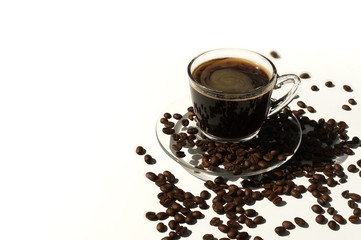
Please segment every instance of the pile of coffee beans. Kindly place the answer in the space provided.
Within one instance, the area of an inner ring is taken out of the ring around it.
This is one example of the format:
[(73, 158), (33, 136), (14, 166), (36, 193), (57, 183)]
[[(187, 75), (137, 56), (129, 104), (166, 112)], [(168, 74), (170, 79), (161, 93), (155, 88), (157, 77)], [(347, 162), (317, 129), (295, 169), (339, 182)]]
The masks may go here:
[[(222, 176), (204, 182), (205, 189), (198, 194), (194, 194), (175, 186), (178, 181), (172, 173), (166, 170), (161, 173), (146, 172), (146, 177), (158, 187), (160, 191), (157, 196), (165, 211), (159, 212), (149, 211), (144, 214), (148, 220), (157, 222), (156, 230), (162, 233), (169, 232), (161, 240), (172, 240), (190, 236), (192, 232), (190, 228), (205, 217), (204, 211), (210, 208), (215, 214), (208, 224), (226, 236), (218, 240), (240, 239), (263, 240), (261, 236), (252, 236), (245, 230), (244, 226), (251, 229), (263, 224), (275, 224), (268, 221), (254, 206), (257, 201), (269, 201), (276, 206), (280, 207), (284, 206), (288, 197), (302, 199), (304, 194), (308, 194), (314, 198), (314, 202), (310, 204), (309, 209), (315, 216), (313, 221), (318, 224), (327, 226), (331, 231), (336, 231), (346, 224), (360, 224), (361, 211), (358, 205), (361, 201), (361, 194), (346, 189), (340, 195), (333, 195), (332, 190), (348, 181), (348, 174), (358, 174), (361, 178), (361, 159), (345, 167), (337, 162), (337, 158), (344, 155), (354, 155), (354, 149), (360, 147), (361, 141), (357, 136), (349, 136), (347, 122), (333, 119), (322, 119), (314, 120), (306, 116), (305, 108), (310, 114), (316, 112), (315, 108), (300, 100), (296, 104), (301, 109), (295, 110), (286, 109), (268, 120), (257, 138), (245, 143), (219, 143), (208, 139), (190, 124), (195, 118), (193, 107), (189, 107), (185, 115), (177, 113), (165, 113), (159, 121), (164, 124), (163, 133), (169, 135), (173, 142), (172, 147), (177, 157), (182, 158), (186, 156), (184, 148), (194, 148), (202, 153), (202, 158), (198, 168), (214, 171), (221, 167), (230, 173), (237, 175), (245, 171), (254, 171), (268, 167), (273, 161), (283, 161), (292, 154), (292, 158), (277, 168), (267, 172), (246, 178), (237, 183), (230, 183)], [(300, 216), (296, 216), (292, 219), (286, 219), (280, 223), (274, 225), (274, 232), (280, 236), (289, 236), (295, 228), (308, 228), (309, 224)], [(333, 204), (333, 198), (345, 199), (345, 204), (350, 210), (350, 214), (346, 216), (341, 215)], [(293, 152), (298, 142), (289, 140), (298, 138), (298, 127), (289, 120), (291, 115), (297, 117), (302, 129), (302, 139), (297, 152)], [(137, 154), (144, 155), (144, 161), (149, 164), (156, 162), (140, 145), (136, 149)], [(203, 235), (203, 240), (217, 240), (213, 234), (207, 233)], [(176, 132), (175, 127), (179, 122), (186, 131)], [(297, 178), (307, 179), (308, 184), (298, 184)], [(303, 79), (311, 78), (310, 74), (304, 72), (299, 76)], [(325, 86), (331, 88), (336, 86), (332, 81), (326, 81)], [(344, 84), (343, 89), (348, 92), (354, 91), (350, 86)], [(312, 85), (311, 90), (316, 92), (321, 89), (316, 85)], [(347, 102), (351, 105), (357, 105), (356, 101), (352, 98)], [(280, 58), (279, 54), (274, 51), (270, 54), (275, 58)], [(342, 106), (343, 110), (352, 110), (346, 107)]]

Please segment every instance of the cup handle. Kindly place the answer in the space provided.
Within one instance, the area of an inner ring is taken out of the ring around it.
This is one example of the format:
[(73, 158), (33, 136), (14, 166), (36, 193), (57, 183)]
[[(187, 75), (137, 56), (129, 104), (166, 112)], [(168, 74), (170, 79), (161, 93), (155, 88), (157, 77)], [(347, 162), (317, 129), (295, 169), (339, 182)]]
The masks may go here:
[(268, 116), (270, 116), (278, 112), (288, 105), (296, 96), (301, 82), (299, 77), (297, 75), (291, 74), (287, 74), (278, 77), (277, 80), (276, 84), (276, 88), (280, 88), (281, 86), (285, 84), (292, 83), (293, 85), (291, 89), (282, 97), (276, 100), (271, 99), (271, 106), (269, 111)]

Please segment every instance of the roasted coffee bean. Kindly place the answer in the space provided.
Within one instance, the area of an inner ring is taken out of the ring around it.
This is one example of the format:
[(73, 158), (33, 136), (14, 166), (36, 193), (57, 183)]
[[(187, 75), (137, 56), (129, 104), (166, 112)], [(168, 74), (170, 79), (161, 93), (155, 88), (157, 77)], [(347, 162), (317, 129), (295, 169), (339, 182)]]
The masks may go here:
[(282, 227), (284, 227), (286, 229), (291, 230), (289, 229), (294, 229), (295, 227), (295, 225), (290, 221), (286, 220), (282, 222)]
[(227, 237), (232, 238), (230, 239), (235, 239), (238, 234), (238, 230), (234, 228), (231, 228), (227, 233)]
[(345, 199), (346, 197), (346, 199), (350, 197), (350, 195), (349, 190), (346, 190), (342, 192), (341, 194)]
[(189, 125), (189, 120), (187, 119), (182, 119), (181, 124), (186, 127), (187, 126)]
[(178, 222), (179, 223), (185, 223), (185, 216), (181, 214), (178, 213), (174, 215), (174, 220)]
[(327, 177), (326, 183), (329, 187), (333, 187), (337, 185), (337, 182), (333, 179), (335, 178), (330, 177), (328, 179)]
[(141, 155), (145, 154), (145, 150), (142, 146), (138, 146), (136, 149), (136, 154)]
[(346, 221), (343, 217), (342, 215), (338, 214), (334, 214), (332, 218), (334, 219), (332, 220), (334, 220), (340, 224), (345, 224), (346, 222)]
[(355, 193), (349, 193), (349, 197), (353, 200), (357, 202), (359, 202), (361, 200), (361, 196), (359, 194)]
[(184, 226), (180, 226), (176, 229), (176, 233), (181, 236), (185, 236), (188, 231), (188, 228)]
[(357, 205), (355, 201), (351, 199), (349, 200), (348, 201), (348, 206), (351, 208), (355, 208)]
[(331, 215), (335, 214), (335, 210), (334, 207), (330, 207), (328, 208), (327, 209), (327, 213)]
[(258, 216), (253, 219), (254, 223), (258, 225), (259, 224), (261, 224), (265, 222), (265, 220), (262, 216)]
[(240, 231), (236, 237), (237, 240), (245, 240), (249, 239), (249, 234), (247, 232), (243, 231), (241, 233)]
[(220, 231), (224, 233), (227, 233), (231, 228), (225, 224), (222, 224), (218, 225), (219, 232)]
[(316, 85), (312, 85), (311, 88), (312, 91), (319, 91), (319, 89)]
[(174, 113), (173, 116), (174, 119), (179, 120), (182, 118), (182, 115), (178, 113)]
[(280, 56), (277, 52), (273, 50), (273, 51), (270, 52), (270, 54), (273, 58), (277, 59), (281, 57)]
[(144, 161), (148, 164), (149, 164), (153, 163), (153, 159), (151, 155), (147, 154), (145, 155), (144, 156)]
[(345, 104), (343, 106), (342, 104), (342, 109), (348, 111), (352, 110), (351, 109), (351, 107), (349, 105)]
[(360, 216), (361, 212), (361, 209), (358, 207), (354, 209), (353, 212), (354, 215)]
[(169, 216), (167, 213), (163, 212), (158, 212), (156, 215), (158, 220), (164, 220), (168, 218)]
[(242, 223), (243, 224), (244, 224), (247, 218), (248, 217), (244, 214), (241, 214), (238, 218), (238, 220), (237, 218), (238, 222)]
[(325, 84), (326, 87), (334, 87), (334, 85), (332, 81), (326, 81)]
[(302, 108), (306, 108), (308, 106), (302, 101), (297, 101), (297, 105)]
[(252, 228), (256, 227), (256, 225), (252, 219), (248, 218), (246, 218), (245, 221), (246, 226), (250, 228)]
[(256, 210), (252, 209), (249, 209), (245, 210), (245, 215), (249, 217), (255, 217), (257, 214)]
[(203, 235), (203, 238), (201, 239), (206, 240), (214, 240), (214, 236), (211, 234), (207, 234)]
[(159, 222), (156, 226), (156, 229), (160, 232), (166, 232), (167, 231), (167, 227), (163, 222)]
[(339, 225), (333, 220), (331, 220), (328, 222), (328, 226), (331, 230), (335, 230), (334, 231), (339, 229)]
[(324, 224), (326, 221), (326, 219), (324, 215), (320, 214), (318, 214), (315, 219), (316, 222), (320, 224)]
[(191, 215), (187, 215), (185, 218), (185, 223), (189, 224), (190, 225), (194, 224), (196, 221), (196, 219), (190, 214)]
[(350, 164), (347, 168), (348, 171), (354, 173), (358, 171), (358, 169), (355, 164)]
[(294, 220), (297, 225), (301, 227), (306, 227), (307, 226), (307, 222), (303, 219), (299, 217), (295, 217)]
[(312, 211), (318, 214), (320, 214), (324, 212), (323, 208), (320, 206), (316, 204), (311, 207)]
[(150, 212), (146, 212), (145, 217), (149, 220), (154, 221), (158, 220), (156, 213), (154, 212), (148, 211)]
[(184, 158), (185, 157), (185, 153), (182, 151), (178, 151), (174, 154), (179, 158)]
[(167, 112), (163, 114), (163, 117), (167, 119), (169, 119), (173, 116), (169, 113)]
[(348, 92), (352, 92), (352, 88), (348, 85), (343, 85), (343, 89)]
[(146, 178), (147, 178), (152, 181), (155, 182), (156, 181), (158, 177), (155, 173), (151, 172), (148, 172), (145, 174)]
[(170, 220), (168, 223), (169, 228), (173, 230), (176, 230), (179, 225), (179, 223), (178, 222), (174, 220)]
[(278, 235), (283, 236), (286, 234), (286, 228), (282, 227), (283, 226), (279, 226), (275, 228), (275, 231)]
[(358, 103), (354, 100), (356, 99), (351, 98), (349, 100), (348, 98), (348, 103), (352, 105), (356, 105)]
[(311, 113), (315, 113), (317, 111), (313, 108), (315, 107), (309, 106), (307, 106), (307, 110)]
[(208, 191), (204, 190), (200, 193), (200, 197), (201, 197), (206, 200), (210, 199), (211, 195)]
[(307, 79), (311, 77), (309, 74), (310, 73), (305, 72), (303, 73), (301, 73), (299, 77), (303, 79)]
[(349, 222), (356, 224), (355, 223), (361, 222), (360, 221), (360, 217), (357, 215), (352, 215), (348, 218)]
[(173, 128), (175, 125), (175, 123), (170, 121), (168, 121), (164, 123), (164, 126), (167, 128)]
[(259, 236), (255, 236), (253, 240), (262, 240), (264, 239)]
[(175, 130), (173, 128), (165, 127), (162, 129), (163, 133), (164, 133), (168, 135), (171, 135), (175, 133)]
[(228, 222), (227, 220), (227, 225), (232, 228), (238, 228), (240, 225), (237, 221), (233, 220), (229, 220)]

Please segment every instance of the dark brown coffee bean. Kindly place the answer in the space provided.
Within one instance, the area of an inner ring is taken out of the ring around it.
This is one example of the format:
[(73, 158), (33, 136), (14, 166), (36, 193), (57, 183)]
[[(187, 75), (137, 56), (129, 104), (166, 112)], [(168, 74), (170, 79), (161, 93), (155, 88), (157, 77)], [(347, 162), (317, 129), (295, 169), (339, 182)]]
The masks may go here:
[(176, 157), (180, 158), (184, 158), (185, 157), (185, 153), (182, 151), (178, 151), (175, 153)]
[(175, 125), (175, 123), (170, 121), (166, 121), (168, 122), (164, 123), (164, 126), (167, 128), (173, 128)]
[(206, 240), (214, 240), (214, 236), (211, 234), (207, 234), (203, 235), (203, 238), (201, 239)]
[(348, 171), (354, 173), (358, 171), (358, 169), (355, 164), (350, 164), (347, 168)]
[(272, 201), (272, 203), (276, 205), (277, 206), (279, 206), (282, 202), (282, 198), (278, 196), (276, 196)]
[(333, 220), (331, 220), (328, 222), (328, 226), (330, 229), (335, 231), (339, 229), (339, 225)]
[(342, 104), (342, 109), (348, 111), (352, 110), (351, 109), (351, 107), (349, 105), (345, 104), (343, 106)]
[(145, 174), (146, 178), (147, 178), (152, 181), (155, 182), (156, 181), (158, 177), (155, 173), (151, 172), (148, 172)]
[(164, 127), (162, 130), (162, 132), (168, 135), (170, 135), (174, 134), (175, 130), (172, 128)]
[(203, 190), (200, 194), (200, 198), (201, 197), (206, 200), (210, 199), (211, 195), (207, 190)]
[(357, 202), (359, 202), (361, 200), (361, 196), (359, 194), (355, 193), (349, 193), (349, 197), (353, 200)]
[(340, 224), (345, 224), (346, 222), (346, 221), (343, 217), (342, 215), (338, 214), (334, 214), (333, 216), (333, 220), (334, 220)]
[(188, 231), (188, 228), (184, 226), (180, 226), (176, 229), (176, 233), (181, 236), (185, 236)]
[(259, 236), (255, 236), (253, 240), (262, 240), (264, 239)]
[(259, 224), (261, 224), (265, 222), (265, 220), (262, 216), (258, 216), (253, 219), (254, 223), (258, 225)]
[(311, 113), (315, 113), (317, 111), (313, 108), (315, 107), (309, 106), (307, 106), (307, 110)]
[(295, 217), (294, 220), (297, 225), (301, 227), (306, 227), (307, 226), (307, 222), (303, 219), (299, 217)]
[(351, 199), (349, 200), (348, 201), (348, 206), (351, 208), (355, 208), (357, 205), (355, 201)]
[(312, 91), (319, 91), (319, 89), (316, 85), (312, 85), (311, 88)]
[(320, 214), (324, 212), (323, 208), (320, 206), (316, 204), (311, 207), (312, 211), (318, 214)]
[(196, 221), (196, 219), (190, 214), (191, 215), (187, 215), (185, 218), (185, 223), (189, 224), (190, 225), (194, 224)]
[(191, 215), (193, 217), (196, 219), (200, 219), (203, 218), (203, 215), (200, 211), (196, 210), (192, 212)]
[(136, 153), (139, 155), (141, 155), (145, 154), (145, 150), (142, 146), (138, 146), (136, 149)]
[(337, 185), (337, 182), (333, 179), (335, 178), (330, 177), (328, 179), (327, 177), (326, 183), (329, 187), (333, 187)]
[(326, 81), (325, 84), (326, 87), (334, 87), (334, 85), (332, 81)]
[(249, 217), (255, 217), (257, 214), (256, 210), (252, 209), (249, 209), (245, 210), (245, 215)]
[(153, 159), (151, 155), (147, 154), (145, 155), (144, 156), (144, 161), (148, 164), (149, 164), (153, 163)]
[(342, 192), (341, 194), (345, 199), (346, 197), (346, 199), (350, 197), (350, 195), (349, 190), (346, 190)]
[(330, 207), (328, 208), (327, 209), (327, 213), (331, 215), (335, 214), (335, 210), (334, 207)]
[(156, 215), (158, 220), (164, 220), (168, 218), (169, 216), (167, 213), (163, 212), (158, 212)]
[(160, 232), (166, 232), (167, 231), (167, 227), (163, 222), (159, 222), (156, 226), (156, 229)]
[(282, 227), (283, 226), (279, 226), (275, 228), (275, 231), (278, 235), (283, 236), (286, 234), (286, 228)]
[(343, 85), (343, 89), (348, 92), (352, 92), (352, 88), (348, 85)]
[(353, 214), (359, 216), (361, 215), (361, 209), (358, 207), (353, 210)]
[(294, 229), (295, 227), (295, 225), (290, 221), (286, 220), (282, 222), (282, 227), (284, 227), (286, 229), (291, 230), (289, 229)]
[(227, 233), (227, 237), (232, 238), (230, 239), (235, 239), (238, 234), (238, 230), (234, 228), (231, 228)]
[(176, 230), (179, 225), (179, 223), (178, 222), (174, 220), (170, 220), (168, 223), (169, 228), (173, 230)]
[(174, 113), (173, 116), (174, 119), (179, 120), (182, 118), (182, 115), (178, 113)]
[(174, 220), (177, 221), (179, 223), (185, 223), (185, 216), (181, 214), (177, 213), (176, 215), (175, 213)]
[(277, 52), (273, 50), (273, 51), (270, 52), (270, 54), (273, 58), (277, 59), (281, 57), (280, 56)]
[(320, 214), (318, 214), (315, 219), (315, 221), (319, 224), (324, 224), (326, 221), (326, 217), (325, 219), (324, 215)]
[(354, 100), (356, 99), (350, 98), (348, 101), (348, 103), (352, 105), (356, 105), (358, 103)]
[(232, 219), (232, 220), (227, 221), (227, 225), (232, 228), (238, 228), (240, 225), (237, 221)]
[(186, 127), (187, 126), (189, 125), (189, 120), (187, 119), (182, 119), (181, 124)]
[(228, 226), (224, 224), (220, 224), (218, 227), (219, 231), (224, 232), (222, 233), (227, 233), (231, 228)]
[(311, 77), (309, 74), (310, 73), (305, 72), (303, 73), (301, 73), (299, 77), (303, 79), (307, 79)]
[(149, 220), (154, 221), (158, 220), (156, 213), (154, 212), (148, 211), (150, 212), (146, 212), (145, 217)]
[(297, 105), (302, 108), (306, 108), (308, 106), (302, 101), (297, 101)]
[(217, 226), (221, 224), (221, 221), (219, 217), (213, 217), (210, 221), (210, 225), (215, 226)]
[(169, 119), (173, 116), (169, 113), (167, 112), (163, 114), (163, 117), (167, 119)]
[(348, 218), (349, 220), (349, 222), (354, 223), (354, 224), (360, 222), (360, 217), (357, 215), (352, 215)]

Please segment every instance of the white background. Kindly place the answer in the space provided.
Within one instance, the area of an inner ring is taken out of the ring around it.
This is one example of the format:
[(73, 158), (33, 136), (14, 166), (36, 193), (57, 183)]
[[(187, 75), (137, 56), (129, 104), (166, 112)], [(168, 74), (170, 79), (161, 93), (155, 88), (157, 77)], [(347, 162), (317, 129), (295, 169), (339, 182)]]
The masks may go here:
[[(339, 1), (202, 1), (195, 0), (171, 1), (161, 0), (143, 1), (79, 1), (0, 1), (0, 239), (8, 240), (33, 239), (70, 240), (161, 239), (165, 234), (157, 233), (154, 223), (144, 218), (145, 211), (163, 211), (156, 197), (159, 189), (143, 176), (147, 171), (162, 172), (167, 169), (173, 172), (179, 180), (178, 186), (195, 194), (204, 189), (203, 182), (191, 176), (160, 149), (155, 134), (155, 124), (163, 110), (174, 101), (188, 94), (186, 67), (191, 58), (206, 50), (221, 47), (235, 47), (251, 49), (266, 55), (272, 50), (277, 50), (282, 58), (274, 61), (281, 74), (309, 72), (313, 78), (303, 81), (300, 98), (315, 107), (318, 113), (308, 115), (314, 119), (330, 117), (348, 122), (350, 136), (361, 136), (360, 117), (361, 68), (360, 1)], [(266, 223), (254, 229), (243, 228), (253, 236), (259, 235), (266, 239), (278, 239), (273, 229), (284, 220), (290, 220), (299, 215), (309, 222), (309, 229), (295, 228), (285, 239), (313, 239), (322, 235), (326, 239), (349, 239), (360, 231), (360, 225), (346, 224), (334, 233), (325, 225), (316, 224), (310, 208), (316, 201), (308, 193), (300, 200), (285, 198), (287, 206), (275, 207), (266, 200), (252, 206), (267, 219)], [(346, 218), (351, 211), (339, 193), (346, 189), (360, 193), (361, 178), (356, 174), (349, 174), (348, 183), (332, 190), (333, 204)], [(187, 239), (201, 239), (204, 233), (212, 233), (219, 238), (224, 236), (207, 222), (216, 214), (210, 210), (197, 225), (189, 226), (193, 233)], [(155, 165), (147, 165), (133, 150), (140, 144), (158, 161)], [(349, 113), (340, 108), (350, 96), (359, 102)], [(361, 151), (355, 150), (356, 154), (347, 159), (344, 166), (361, 158)], [(345, 83), (350, 84), (355, 91), (347, 93), (340, 87)], [(323, 84), (326, 80), (334, 81), (336, 88), (326, 89)], [(322, 89), (316, 94), (308, 89), (314, 83)], [(308, 184), (304, 179), (299, 179), (300, 183)]]

